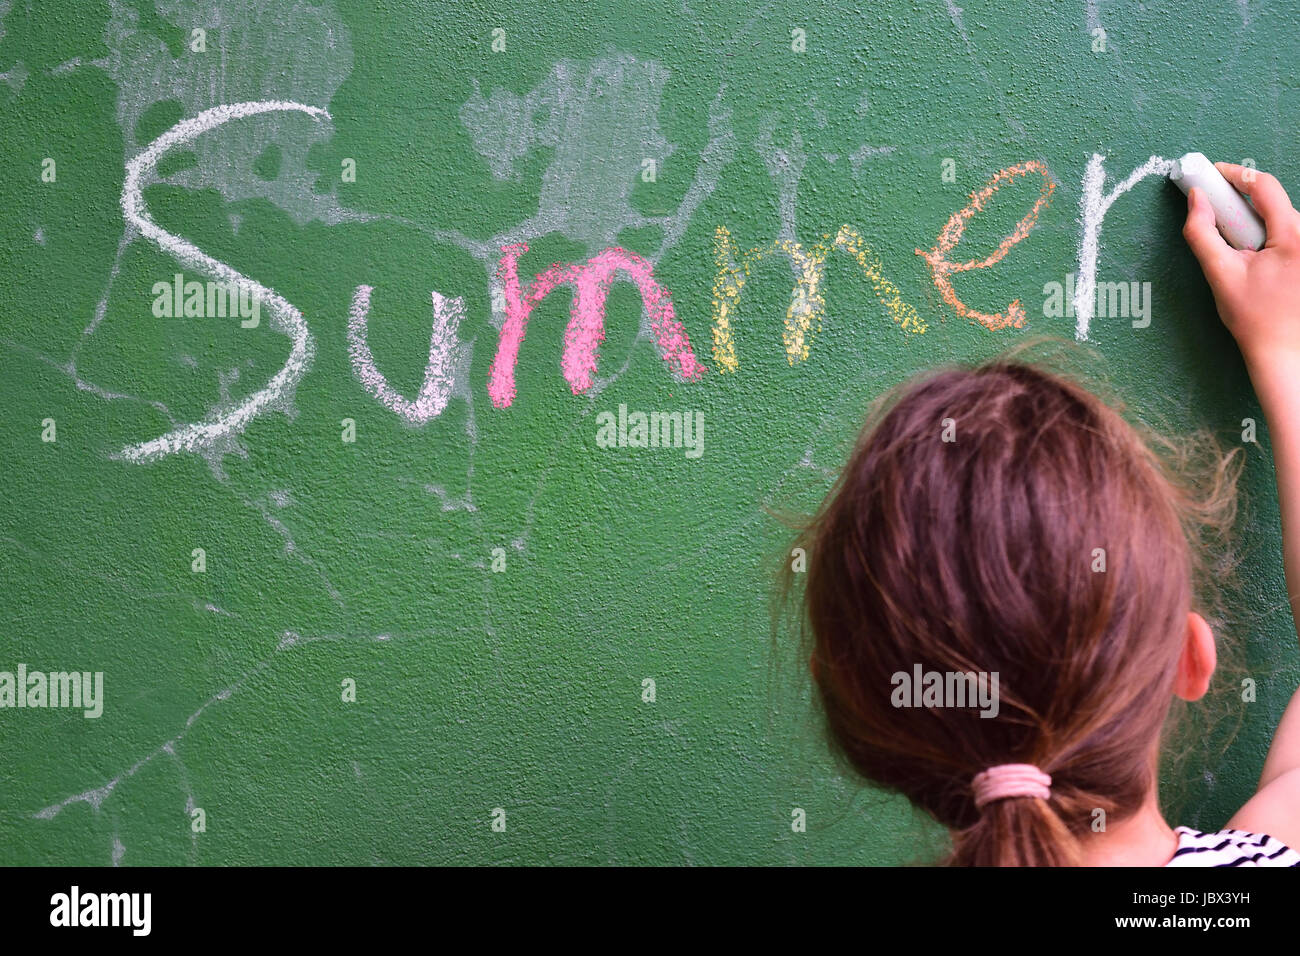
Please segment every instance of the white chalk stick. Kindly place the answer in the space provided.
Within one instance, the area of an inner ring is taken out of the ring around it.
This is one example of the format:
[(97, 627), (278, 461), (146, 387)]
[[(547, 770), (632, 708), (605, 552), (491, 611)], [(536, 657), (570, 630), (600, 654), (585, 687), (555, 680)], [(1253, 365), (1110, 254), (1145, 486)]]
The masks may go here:
[(1257, 250), (1264, 246), (1266, 238), (1265, 224), (1246, 200), (1202, 153), (1192, 151), (1174, 162), (1168, 177), (1186, 194), (1193, 186), (1202, 189), (1215, 212), (1216, 224), (1227, 242), (1235, 248)]

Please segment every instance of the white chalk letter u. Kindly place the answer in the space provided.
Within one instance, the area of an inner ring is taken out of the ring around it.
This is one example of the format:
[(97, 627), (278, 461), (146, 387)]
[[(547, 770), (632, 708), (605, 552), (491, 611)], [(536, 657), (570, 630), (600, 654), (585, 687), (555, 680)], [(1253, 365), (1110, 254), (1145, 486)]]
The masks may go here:
[(454, 361), (458, 350), (457, 331), (465, 311), (462, 298), (447, 299), (436, 291), (432, 292), (433, 318), (428, 364), (420, 390), (415, 400), (410, 401), (389, 386), (385, 377), (377, 368), (367, 342), (367, 324), (372, 286), (361, 285), (356, 288), (352, 302), (348, 327), (348, 341), (352, 367), (364, 388), (387, 407), (413, 424), (421, 425), (440, 415), (448, 403), (454, 384)]

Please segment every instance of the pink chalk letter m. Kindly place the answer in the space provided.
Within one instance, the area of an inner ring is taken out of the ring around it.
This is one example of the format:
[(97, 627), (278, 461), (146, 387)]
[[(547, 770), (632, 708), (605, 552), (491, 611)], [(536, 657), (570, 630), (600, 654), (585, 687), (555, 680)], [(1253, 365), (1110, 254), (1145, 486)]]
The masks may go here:
[(504, 288), (506, 318), (501, 331), (498, 349), (490, 369), (488, 388), (493, 405), (500, 408), (510, 407), (516, 394), (514, 371), (530, 313), (539, 301), (561, 284), (572, 284), (576, 290), (565, 335), (561, 366), (565, 378), (576, 396), (592, 386), (600, 343), (604, 340), (605, 302), (617, 271), (626, 272), (639, 290), (661, 355), (673, 374), (684, 380), (697, 380), (706, 370), (695, 358), (683, 325), (676, 318), (669, 293), (654, 279), (652, 268), (645, 259), (618, 247), (608, 247), (584, 263), (556, 263), (536, 276), (525, 293), (518, 278), (517, 260), (528, 248), (526, 242), (503, 246), (498, 273)]

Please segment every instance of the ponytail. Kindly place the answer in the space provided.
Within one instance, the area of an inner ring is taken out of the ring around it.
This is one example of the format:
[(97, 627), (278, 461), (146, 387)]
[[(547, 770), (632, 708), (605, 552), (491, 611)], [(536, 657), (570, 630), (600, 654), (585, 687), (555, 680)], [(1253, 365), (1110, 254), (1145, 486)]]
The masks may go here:
[(946, 862), (955, 866), (1079, 866), (1082, 860), (1080, 842), (1062, 820), (1049, 801), (1035, 797), (1020, 797), (1000, 800), (985, 806), (976, 824), (954, 834), (954, 850)]

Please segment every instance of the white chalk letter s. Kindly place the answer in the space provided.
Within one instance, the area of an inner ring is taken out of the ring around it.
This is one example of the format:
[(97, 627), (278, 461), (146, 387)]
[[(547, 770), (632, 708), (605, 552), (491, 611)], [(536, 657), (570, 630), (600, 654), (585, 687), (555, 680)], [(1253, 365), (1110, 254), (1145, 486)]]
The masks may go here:
[(160, 458), (179, 451), (199, 451), (228, 436), (243, 430), (252, 419), (273, 404), (302, 378), (314, 357), (315, 343), (301, 312), (278, 294), (207, 255), (185, 239), (165, 231), (150, 219), (145, 209), (140, 184), (145, 175), (152, 172), (163, 154), (229, 121), (269, 112), (300, 111), (318, 120), (331, 118), (326, 110), (294, 102), (277, 100), (228, 104), (211, 108), (172, 127), (127, 163), (121, 202), (124, 218), (167, 253), (189, 268), (220, 282), (231, 283), (266, 306), (271, 316), (270, 327), (290, 338), (292, 349), (284, 365), (269, 382), (233, 409), (209, 421), (179, 426), (155, 439), (125, 447), (115, 457), (137, 462)]

